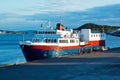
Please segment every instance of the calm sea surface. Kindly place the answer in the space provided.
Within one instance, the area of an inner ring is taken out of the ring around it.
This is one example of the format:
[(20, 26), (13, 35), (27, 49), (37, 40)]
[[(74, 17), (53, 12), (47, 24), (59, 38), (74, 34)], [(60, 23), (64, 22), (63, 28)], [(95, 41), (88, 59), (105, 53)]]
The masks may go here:
[[(23, 35), (19, 34), (0, 34), (0, 62), (1, 66), (3, 64), (15, 64), (17, 62), (26, 62), (26, 61), (21, 50), (19, 46), (19, 42), (23, 39)], [(107, 38), (106, 43), (106, 47), (112, 48), (116, 47), (120, 47), (120, 37), (116, 37), (108, 35), (107, 34), (106, 40)], [(25, 39), (31, 39), (31, 37), (35, 36), (31, 34), (29, 35), (25, 35)]]
[[(23, 38), (23, 35), (19, 34), (0, 34), (0, 64), (13, 64), (17, 62), (26, 62), (25, 58), (24, 57), (20, 48), (19, 43)], [(25, 35), (26, 40), (27, 39), (31, 39), (32, 36), (33, 38), (33, 35)]]

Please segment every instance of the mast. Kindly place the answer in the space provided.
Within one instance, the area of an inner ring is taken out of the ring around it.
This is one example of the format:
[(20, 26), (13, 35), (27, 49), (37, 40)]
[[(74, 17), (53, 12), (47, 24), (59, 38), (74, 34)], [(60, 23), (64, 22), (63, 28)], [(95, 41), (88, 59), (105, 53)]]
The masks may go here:
[(62, 25), (62, 17), (60, 15), (60, 22)]
[(50, 21), (51, 20), (48, 20), (47, 25), (47, 29), (50, 29), (51, 26)]
[(48, 27), (50, 27), (50, 20), (48, 20)]

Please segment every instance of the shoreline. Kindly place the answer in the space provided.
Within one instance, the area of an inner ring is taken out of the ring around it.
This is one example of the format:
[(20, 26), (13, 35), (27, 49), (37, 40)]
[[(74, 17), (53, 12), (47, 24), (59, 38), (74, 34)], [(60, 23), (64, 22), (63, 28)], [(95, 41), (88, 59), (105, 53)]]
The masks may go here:
[[(54, 65), (56, 62), (57, 66), (59, 64), (70, 64), (71, 61), (71, 64), (83, 64), (86, 63), (84, 64), (88, 63), (89, 64), (90, 63), (91, 64), (92, 63), (93, 65), (94, 62), (89, 63), (84, 61), (84, 63), (83, 62), (75, 63), (76, 62), (78, 61), (76, 60), (85, 59), (94, 59), (92, 60), (96, 59), (100, 59), (105, 58), (103, 59), (108, 58), (110, 59), (115, 58), (120, 58), (120, 47), (116, 48), (114, 48), (103, 51), (94, 51), (90, 53), (81, 53), (70, 55), (63, 56), (54, 58), (49, 58), (38, 60), (36, 60), (28, 62), (19, 62), (15, 64), (5, 64), (4, 66), (4, 64), (0, 66), (0, 68), (5, 67), (11, 66), (22, 65), (34, 65), (32, 64), (41, 65), (45, 65), (49, 64), (50, 65), (51, 63), (51, 66), (54, 61)], [(98, 65), (100, 63), (99, 61)], [(120, 63), (116, 63), (119, 64), (120, 64)], [(74, 60), (71, 60), (72, 59)], [(69, 62), (66, 62), (67, 61)]]

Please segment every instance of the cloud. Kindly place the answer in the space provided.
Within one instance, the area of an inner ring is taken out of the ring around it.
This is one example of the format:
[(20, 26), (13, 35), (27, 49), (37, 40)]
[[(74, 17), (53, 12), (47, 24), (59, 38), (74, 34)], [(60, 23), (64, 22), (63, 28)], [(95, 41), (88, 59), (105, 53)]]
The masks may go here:
[(84, 11), (91, 8), (104, 6), (116, 4), (120, 3), (120, 2), (119, 0), (113, 1), (115, 0), (108, 0), (110, 1), (106, 0), (98, 0), (100, 1), (94, 0), (89, 1), (91, 0), (68, 0), (70, 1), (66, 0), (40, 0), (38, 3), (31, 6), (26, 7), (19, 9), (21, 10), (17, 12), (21, 12), (19, 14), (27, 15), (31, 15), (39, 13), (43, 13), (58, 12), (56, 13), (61, 12), (59, 13), (63, 12), (63, 13), (67, 12), (71, 12)]
[[(31, 15), (39, 13), (43, 13), (56, 12), (63, 12), (63, 13), (67, 12), (71, 12), (84, 11), (91, 8), (110, 5), (116, 4), (119, 4), (120, 2), (120, 0), (114, 0), (116, 1), (112, 0), (68, 0), (70, 1), (66, 0), (29, 0), (31, 1), (23, 0), (18, 0), (20, 1), (12, 0), (1, 0), (0, 3), (0, 13), (4, 12), (9, 13), (14, 13), (24, 15)], [(14, 5), (13, 3), (14, 1)]]
[(11, 30), (20, 30), (33, 29), (33, 26), (35, 30), (37, 30), (41, 23), (45, 22), (41, 20), (29, 20), (22, 15), (17, 15), (10, 13), (12, 14), (7, 13), (9, 14), (0, 14), (0, 29)]
[[(72, 10), (74, 11), (67, 10), (69, 11), (63, 12), (59, 12), (59, 11), (54, 12), (54, 10), (50, 12), (47, 12), (47, 11), (44, 13), (38, 13), (36, 10), (36, 13), (28, 15), (24, 14), (26, 15), (21, 14), (23, 15), (14, 14), (10, 13), (6, 14), (0, 14), (0, 24), (1, 28), (5, 27), (9, 26), (9, 28), (13, 27), (14, 25), (14, 29), (17, 25), (17, 28), (15, 29), (36, 29), (40, 28), (40, 25), (43, 24), (46, 26), (49, 19), (51, 22), (51, 26), (55, 27), (56, 25), (56, 23), (60, 22), (60, 16), (62, 16), (62, 23), (69, 28), (73, 28), (78, 27), (83, 24), (92, 22), (93, 23), (101, 24), (112, 25), (119, 25), (120, 21), (120, 14), (119, 16), (120, 12), (119, 13), (120, 9), (120, 4), (117, 4), (113, 5), (106, 6), (91, 8), (86, 10), (80, 11)], [(54, 2), (54, 6), (57, 6), (57, 2), (56, 5)], [(64, 3), (65, 6), (66, 2), (65, 2), (61, 2)], [(55, 7), (51, 8), (52, 9)]]

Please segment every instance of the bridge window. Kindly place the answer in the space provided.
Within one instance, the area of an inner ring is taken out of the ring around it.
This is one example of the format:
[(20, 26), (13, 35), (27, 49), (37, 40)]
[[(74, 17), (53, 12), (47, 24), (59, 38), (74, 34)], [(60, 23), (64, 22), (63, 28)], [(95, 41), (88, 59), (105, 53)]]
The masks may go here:
[(93, 35), (90, 36), (93, 37)]
[(44, 42), (47, 43), (56, 43), (58, 41), (55, 39), (45, 39)]
[(47, 31), (49, 32), (45, 31), (47, 32), (42, 31), (44, 32), (39, 32), (39, 34), (56, 34), (56, 32), (51, 32)]
[(68, 43), (68, 40), (59, 40), (60, 43)]
[(70, 40), (70, 43), (75, 43), (75, 40)]

